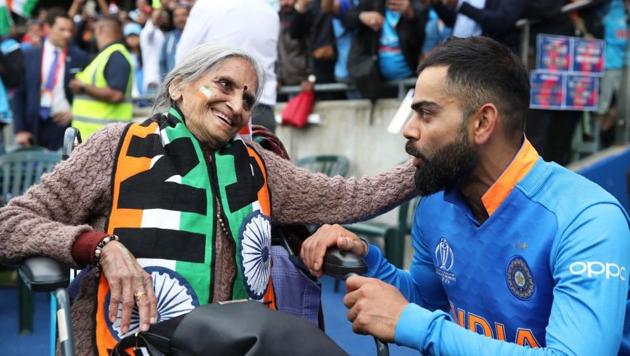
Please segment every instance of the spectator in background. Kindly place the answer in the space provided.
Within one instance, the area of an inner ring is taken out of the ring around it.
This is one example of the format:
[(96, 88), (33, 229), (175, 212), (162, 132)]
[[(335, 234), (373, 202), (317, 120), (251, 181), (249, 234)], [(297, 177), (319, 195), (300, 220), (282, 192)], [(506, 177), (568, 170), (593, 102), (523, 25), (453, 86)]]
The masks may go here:
[(166, 33), (160, 57), (160, 77), (164, 78), (169, 71), (175, 66), (175, 58), (177, 45), (181, 38), (182, 33), (187, 21), (189, 13), (189, 8), (182, 5), (176, 5), (172, 11), (172, 20), (174, 29)]
[(0, 39), (0, 155), (5, 152), (4, 130), (6, 126), (12, 123), (13, 116), (9, 100), (9, 90), (16, 88), (21, 84), (23, 77), (23, 56), (18, 42), (12, 38)]
[(332, 15), (324, 13), (321, 8), (321, 4), (319, 0), (296, 0), (294, 10), (291, 14), (289, 30), (292, 38), (302, 40), (305, 45), (308, 53), (307, 60), (309, 73), (314, 75), (317, 82), (324, 83), (335, 82), (334, 73), (336, 56), (335, 49), (335, 39), (332, 24)]
[[(545, 160), (555, 162), (564, 166), (571, 162), (572, 155), (572, 138), (578, 123), (582, 116), (582, 112), (576, 111), (544, 110), (530, 109), (527, 120), (526, 133), (532, 144)], [(542, 3), (539, 7), (533, 6), (528, 2), (526, 9), (526, 15), (530, 18), (536, 19), (530, 29), (530, 48), (536, 48), (535, 43), (538, 34), (546, 34), (570, 36), (575, 35), (575, 28), (569, 16), (560, 12), (566, 0), (548, 0), (544, 2), (531, 2), (535, 3)], [(528, 61), (532, 66), (535, 62), (536, 50), (529, 50), (530, 56)]]
[(516, 22), (523, 16), (527, 0), (466, 0), (462, 1), (442, 0), (431, 0), (431, 4), (446, 25), (453, 28), (453, 36), (462, 38), (481, 35), (487, 36), (500, 42), (512, 49), (513, 51), (518, 52), (519, 38), (520, 31), (515, 26)]
[(622, 99), (620, 91), (622, 87), (623, 73), (623, 69), (626, 65), (626, 52), (628, 44), (628, 26), (627, 22), (628, 18), (623, 0), (611, 0), (603, 10), (603, 20), (605, 47), (605, 72), (600, 84), (600, 91), (599, 104), (596, 119), (600, 120), (601, 136), (601, 143), (603, 147), (611, 146), (614, 142), (616, 125), (619, 117), (618, 116), (617, 103)]
[(430, 9), (428, 13), (428, 17), (427, 22), (425, 26), (425, 38), (422, 49), (422, 57), (426, 56), (430, 51), (432, 49), (449, 38), (452, 34), (452, 28), (447, 26), (442, 19), (440, 19), (434, 9)]
[(142, 29), (140, 25), (132, 22), (124, 25), (123, 32), (125, 39), (125, 45), (130, 55), (132, 67), (134, 70), (134, 78), (131, 96), (134, 98), (140, 98), (145, 96), (145, 88), (143, 84), (143, 67), (142, 54), (139, 37)]
[(160, 69), (160, 57), (164, 40), (164, 34), (160, 27), (163, 24), (167, 22), (166, 13), (161, 7), (153, 10), (150, 20), (146, 22), (140, 34), (140, 46), (142, 50), (143, 74), (143, 82), (144, 90), (147, 96), (154, 97), (161, 82)]
[[(353, 40), (348, 59), (348, 70), (353, 80), (357, 81), (357, 76), (354, 64), (361, 62), (362, 58), (369, 58), (376, 54), (378, 61), (378, 68), (383, 81), (412, 77), (417, 66), (424, 37), (424, 27), (426, 20), (426, 8), (421, 1), (407, 0), (361, 0), (358, 6), (348, 11), (344, 17), (344, 25), (349, 31), (357, 30), (356, 35)], [(360, 91), (365, 92), (365, 88), (358, 86)], [(373, 83), (369, 85), (378, 85), (378, 83)]]
[(103, 18), (96, 23), (95, 28), (96, 41), (100, 52), (84, 70), (77, 74), (76, 79), (71, 80), (70, 86), (74, 94), (80, 94), (75, 99), (72, 106), (73, 126), (80, 130), (84, 140), (109, 123), (131, 121), (133, 113), (133, 107), (130, 99), (133, 82), (133, 69), (130, 55), (122, 43), (123, 35), (120, 21), (115, 17), (108, 16)]
[(136, 9), (129, 12), (129, 17), (135, 22), (143, 26), (144, 26), (152, 13), (152, 8), (150, 4), (145, 0), (136, 0)]
[(280, 31), (278, 41), (277, 81), (279, 85), (298, 85), (307, 80), (309, 74), (308, 59), (308, 53), (304, 39), (292, 37), (290, 31), (291, 24), (293, 20), (293, 15), (295, 11), (296, 0), (280, 0), (280, 7), (279, 15), (280, 23)]
[[(70, 17), (74, 20), (76, 30), (75, 37), (75, 41), (78, 47), (85, 51), (92, 57), (98, 53), (98, 47), (96, 43), (96, 39), (94, 33), (94, 26), (98, 14), (93, 2), (86, 3), (86, 0), (74, 0), (68, 12)], [(107, 4), (104, 0), (98, 0), (98, 9), (101, 15), (108, 15), (109, 12)]]
[(13, 98), (14, 128), (16, 144), (25, 147), (36, 145), (53, 150), (61, 149), (65, 129), (69, 126), (72, 119), (71, 108), (73, 97), (69, 84), (75, 74), (81, 70), (88, 62), (88, 57), (86, 53), (69, 44), (73, 35), (74, 25), (72, 20), (67, 13), (57, 7), (47, 11), (48, 16), (44, 25), (47, 36), (41, 48), (34, 47), (23, 51), (24, 61), (24, 80), (16, 90)]
[(42, 22), (36, 19), (31, 19), (27, 21), (26, 28), (26, 33), (22, 37), (21, 41), (22, 47), (26, 49), (32, 47), (41, 47), (43, 40), (43, 28)]
[(258, 105), (252, 110), (252, 122), (266, 127), (273, 132), (276, 126), (273, 108), (276, 103), (276, 84), (275, 65), (277, 58), (277, 46), (279, 30), (279, 16), (265, 0), (231, 0), (229, 1), (197, 1), (192, 8), (176, 52), (176, 64), (196, 46), (205, 43), (225, 44), (240, 47), (253, 55), (262, 65), (264, 72), (264, 85), (263, 92)]
[[(345, 28), (342, 21), (343, 18), (348, 11), (358, 4), (358, 0), (322, 0), (321, 4), (323, 13), (328, 13), (333, 15), (332, 24), (334, 33), (337, 52), (337, 59), (335, 65), (335, 79), (339, 82), (349, 83), (349, 78), (347, 68), (347, 63), (353, 36), (353, 32)], [(357, 95), (351, 95), (352, 99)]]

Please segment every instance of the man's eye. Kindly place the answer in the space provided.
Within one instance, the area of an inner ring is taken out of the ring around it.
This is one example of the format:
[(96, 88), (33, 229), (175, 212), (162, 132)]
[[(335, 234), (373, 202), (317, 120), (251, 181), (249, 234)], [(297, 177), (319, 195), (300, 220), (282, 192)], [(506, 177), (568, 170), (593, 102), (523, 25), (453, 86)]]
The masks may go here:
[(423, 119), (427, 119), (431, 117), (432, 115), (432, 113), (430, 111), (426, 110), (420, 110), (420, 115)]

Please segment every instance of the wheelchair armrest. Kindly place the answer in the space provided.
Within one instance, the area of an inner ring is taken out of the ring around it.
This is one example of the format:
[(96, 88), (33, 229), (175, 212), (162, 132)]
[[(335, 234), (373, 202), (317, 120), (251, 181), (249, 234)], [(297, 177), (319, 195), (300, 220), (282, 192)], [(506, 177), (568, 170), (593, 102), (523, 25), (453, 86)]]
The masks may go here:
[(50, 292), (59, 288), (63, 288), (67, 286), (69, 282), (69, 269), (62, 266), (59, 262), (47, 257), (32, 257), (23, 261), (18, 270), (19, 275), (27, 287), (33, 291)]

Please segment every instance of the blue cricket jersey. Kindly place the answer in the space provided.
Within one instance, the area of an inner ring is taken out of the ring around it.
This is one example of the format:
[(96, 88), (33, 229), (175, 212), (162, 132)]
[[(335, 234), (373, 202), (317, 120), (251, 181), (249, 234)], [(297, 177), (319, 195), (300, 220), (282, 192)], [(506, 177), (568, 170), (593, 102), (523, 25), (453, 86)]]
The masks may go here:
[(430, 354), (467, 355), (474, 354), (493, 355), (528, 354), (616, 355), (620, 347), (628, 298), (628, 271), (630, 267), (630, 235), (627, 215), (616, 199), (596, 184), (570, 171), (541, 159), (526, 139), (522, 148), (502, 175), (481, 199), (490, 216), (483, 224), (479, 224), (458, 190), (443, 191), (422, 199), (417, 207), (412, 232), (414, 257), (409, 271), (397, 269), (385, 260), (378, 248), (371, 246), (366, 257), (369, 267), (368, 274), (397, 286), (411, 303), (405, 308), (398, 322), (395, 333), (395, 342)]

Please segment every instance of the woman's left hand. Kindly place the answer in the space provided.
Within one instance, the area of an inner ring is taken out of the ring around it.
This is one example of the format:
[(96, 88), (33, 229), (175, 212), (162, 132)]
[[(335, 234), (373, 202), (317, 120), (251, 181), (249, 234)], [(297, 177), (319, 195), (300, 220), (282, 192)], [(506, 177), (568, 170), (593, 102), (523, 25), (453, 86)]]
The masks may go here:
[(152, 277), (138, 263), (136, 259), (124, 245), (117, 241), (112, 241), (103, 247), (100, 262), (103, 273), (108, 282), (110, 290), (110, 301), (108, 314), (110, 322), (114, 323), (118, 314), (119, 305), (122, 304), (122, 318), (120, 326), (121, 333), (124, 334), (128, 332), (132, 312), (134, 305), (138, 305), (140, 331), (148, 331), (150, 324), (156, 323), (157, 315), (157, 302), (152, 283)]

